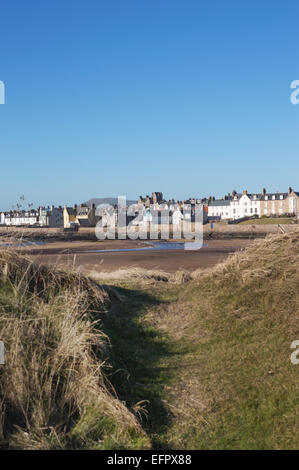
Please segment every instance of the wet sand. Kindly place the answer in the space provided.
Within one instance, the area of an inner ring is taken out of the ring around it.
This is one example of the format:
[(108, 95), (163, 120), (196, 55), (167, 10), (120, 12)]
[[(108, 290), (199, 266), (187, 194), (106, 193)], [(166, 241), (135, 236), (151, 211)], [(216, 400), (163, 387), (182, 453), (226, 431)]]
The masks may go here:
[(191, 251), (182, 249), (168, 250), (122, 251), (93, 252), (96, 250), (120, 250), (149, 247), (149, 245), (141, 241), (121, 240), (86, 242), (75, 241), (73, 242), (61, 242), (49, 243), (42, 246), (33, 246), (19, 249), (23, 252), (30, 256), (35, 262), (79, 269), (83, 272), (98, 271), (110, 272), (125, 267), (139, 267), (147, 269), (157, 269), (172, 273), (179, 269), (183, 269), (191, 271), (199, 268), (204, 269), (215, 265), (225, 259), (229, 254), (242, 249), (252, 242), (251, 240), (213, 240), (204, 242), (204, 247), (197, 251)]

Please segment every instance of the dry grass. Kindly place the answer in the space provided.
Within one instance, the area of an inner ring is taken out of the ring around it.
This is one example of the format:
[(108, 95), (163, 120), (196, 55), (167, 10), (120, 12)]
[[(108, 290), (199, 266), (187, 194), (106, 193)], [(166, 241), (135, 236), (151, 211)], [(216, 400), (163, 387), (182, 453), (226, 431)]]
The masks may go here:
[[(119, 269), (115, 271), (109, 272), (102, 272), (92, 271), (89, 273), (89, 277), (97, 281), (104, 282), (117, 282), (124, 283), (132, 281), (142, 285), (153, 284), (161, 282), (164, 283), (170, 283), (179, 284), (187, 282), (193, 279), (192, 274), (187, 271), (182, 269), (172, 274), (159, 270), (149, 270), (141, 268), (135, 267), (125, 268)], [(198, 273), (199, 276), (199, 270)]]
[(101, 318), (106, 311), (110, 301), (107, 292), (93, 281), (79, 275), (36, 266), (26, 259), (10, 251), (0, 251), (0, 337), (6, 345), (6, 365), (1, 373), (0, 399), (1, 403), (0, 437), (10, 448), (35, 449), (64, 448), (121, 448), (148, 447), (149, 443), (135, 417), (116, 396), (105, 377), (109, 362), (108, 341), (100, 326)]
[(270, 236), (261, 241), (257, 241), (244, 250), (234, 254), (221, 264), (207, 271), (192, 274), (193, 281), (183, 286), (175, 303), (169, 302), (167, 308), (161, 307), (158, 324), (159, 328), (171, 335), (176, 343), (177, 355), (173, 359), (173, 367), (177, 367), (178, 384), (170, 387), (168, 400), (172, 411), (176, 409), (176, 419), (164, 439), (175, 447), (194, 448), (283, 449), (298, 448), (298, 367), (291, 364), (290, 357), (292, 340), (298, 339), (299, 283), (299, 232), (291, 234)]
[(90, 271), (89, 275), (92, 279), (103, 282), (114, 281), (124, 282), (129, 281), (136, 281), (139, 283), (159, 282), (160, 281), (164, 282), (168, 282), (170, 277), (168, 273), (162, 271), (156, 270), (148, 270), (136, 267), (132, 267), (130, 268), (122, 268), (112, 272), (104, 272)]
[[(2, 423), (3, 439), (16, 448), (145, 448), (150, 445), (134, 414), (116, 396), (105, 377), (110, 364), (109, 343), (98, 322), (116, 299), (113, 315), (109, 314), (105, 326), (114, 347), (112, 353), (118, 373), (111, 374), (111, 378), (122, 399), (131, 404), (150, 399), (147, 431), (155, 444), (163, 448), (285, 449), (298, 447), (298, 391), (298, 368), (290, 363), (290, 343), (298, 338), (299, 282), (299, 232), (267, 237), (230, 256), (227, 260), (212, 269), (190, 273), (183, 271), (171, 275), (163, 272), (127, 268), (113, 273), (92, 273), (91, 277), (35, 266), (27, 260), (8, 251), (0, 252), (0, 336), (8, 346), (7, 364), (1, 377)], [(112, 285), (100, 288), (98, 280)]]
[[(139, 284), (138, 278), (130, 280), (128, 275), (126, 282), (114, 281), (120, 285), (119, 291), (127, 295), (128, 313), (138, 299), (137, 293), (146, 300), (146, 293), (155, 303), (149, 303), (139, 321), (149, 333), (160, 332), (166, 350), (154, 366), (158, 376), (149, 388), (161, 397), (169, 418), (167, 424), (160, 418), (160, 431), (150, 430), (151, 435), (158, 448), (209, 449), (298, 449), (298, 367), (290, 362), (291, 342), (298, 338), (299, 284), (299, 232), (282, 235), (274, 235), (255, 242), (246, 249), (232, 255), (219, 265), (207, 270), (168, 276), (168, 283), (158, 282), (154, 278)], [(124, 350), (130, 348), (130, 358), (139, 357), (140, 351), (147, 362), (156, 354), (152, 344), (146, 345), (143, 338), (126, 330), (125, 316), (119, 316), (118, 328), (125, 340), (130, 339), (130, 345), (123, 345)], [(132, 376), (132, 393), (140, 396), (142, 389), (139, 384), (145, 382), (143, 368), (138, 369), (139, 362), (135, 360), (127, 372)], [(148, 391), (146, 385), (142, 397), (146, 400)], [(158, 423), (160, 410), (154, 418)]]

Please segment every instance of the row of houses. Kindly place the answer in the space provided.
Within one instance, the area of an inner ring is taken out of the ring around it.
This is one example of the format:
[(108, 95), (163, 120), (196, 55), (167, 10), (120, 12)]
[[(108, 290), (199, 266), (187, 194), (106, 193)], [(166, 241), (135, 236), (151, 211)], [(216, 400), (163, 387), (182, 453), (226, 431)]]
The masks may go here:
[(95, 215), (95, 206), (88, 207), (87, 205), (81, 203), (80, 207), (76, 205), (72, 207), (63, 206), (65, 208), (52, 206), (46, 207), (39, 207), (38, 209), (20, 210), (8, 211), (0, 213), (0, 225), (5, 226), (22, 226), (39, 227), (68, 228), (85, 226), (94, 226), (96, 222)]
[[(234, 220), (245, 217), (280, 216), (285, 214), (299, 217), (299, 193), (289, 187), (288, 192), (267, 193), (265, 188), (259, 193), (249, 193), (245, 189), (242, 194), (235, 191), (221, 199), (212, 198), (206, 199), (189, 199), (185, 201), (164, 200), (162, 192), (156, 192), (144, 198), (141, 195), (135, 205), (130, 206), (130, 211), (123, 220), (127, 224), (135, 218), (137, 214), (142, 216), (146, 222), (154, 217), (160, 220), (167, 211), (176, 219), (185, 218), (194, 218), (196, 204), (201, 204), (203, 208), (204, 222), (215, 219)], [(36, 209), (0, 212), (0, 226), (20, 226), (66, 228), (94, 227), (101, 217), (113, 217), (116, 223), (120, 216), (117, 205), (109, 209), (101, 215), (98, 214), (95, 205), (82, 204), (71, 207), (66, 206), (62, 207), (40, 207)], [(113, 214), (108, 213), (112, 209)]]
[(281, 216), (282, 214), (299, 217), (299, 192), (295, 192), (290, 186), (287, 192), (268, 193), (264, 187), (261, 193), (249, 193), (245, 189), (242, 194), (235, 191), (227, 195), (222, 199), (216, 199), (212, 197), (208, 199), (208, 219), (221, 219), (234, 220), (242, 218), (255, 216), (259, 217), (266, 216)]
[(56, 207), (52, 206), (50, 207), (40, 207), (37, 209), (8, 211), (0, 213), (0, 225), (9, 226), (29, 226), (33, 227), (37, 226), (42, 227), (63, 227), (63, 211), (62, 207)]

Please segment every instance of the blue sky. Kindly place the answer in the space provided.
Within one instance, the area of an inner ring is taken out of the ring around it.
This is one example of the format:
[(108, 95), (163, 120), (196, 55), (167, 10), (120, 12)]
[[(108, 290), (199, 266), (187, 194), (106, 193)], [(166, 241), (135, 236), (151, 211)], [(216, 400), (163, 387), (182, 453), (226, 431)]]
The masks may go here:
[(284, 190), (290, 185), (299, 191), (299, 107), (290, 104), (290, 82), (299, 78), (299, 4), (293, 1), (264, 1), (136, 0), (65, 0), (37, 1), (11, 0), (1, 4), (0, 55), (0, 79), (6, 84), (6, 104), (0, 106), (0, 145), (1, 167), (0, 209), (9, 209), (21, 195), (34, 204), (71, 204), (92, 198), (126, 194), (129, 199), (155, 191), (163, 191), (166, 198), (184, 199), (190, 196), (220, 196), (235, 189), (255, 192), (265, 186), (269, 191)]

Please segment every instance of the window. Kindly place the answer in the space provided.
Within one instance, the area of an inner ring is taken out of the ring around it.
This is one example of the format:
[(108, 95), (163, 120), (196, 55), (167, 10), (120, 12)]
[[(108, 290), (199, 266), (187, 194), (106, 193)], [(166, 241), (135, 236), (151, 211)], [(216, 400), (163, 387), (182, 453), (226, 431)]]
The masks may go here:
[(265, 199), (266, 200), (268, 200), (268, 196), (266, 194)]

